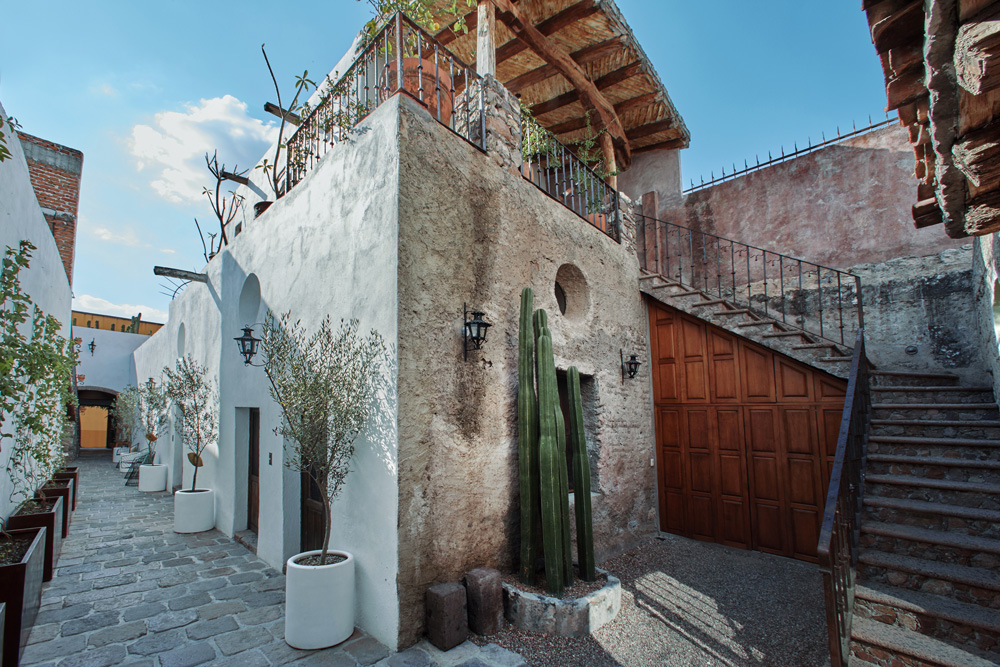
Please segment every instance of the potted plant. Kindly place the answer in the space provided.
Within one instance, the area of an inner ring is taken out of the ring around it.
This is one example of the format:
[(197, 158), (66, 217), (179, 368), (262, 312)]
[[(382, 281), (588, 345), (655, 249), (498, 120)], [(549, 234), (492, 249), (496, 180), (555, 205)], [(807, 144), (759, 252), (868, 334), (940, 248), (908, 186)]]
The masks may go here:
[(62, 499), (62, 509), (61, 536), (64, 540), (68, 536), (69, 525), (71, 521), (72, 509), (73, 483), (72, 479), (57, 479), (53, 477), (35, 492), (35, 498), (39, 500), (52, 499), (58, 497)]
[(153, 378), (149, 378), (138, 392), (138, 403), (141, 427), (144, 432), (147, 445), (147, 463), (140, 465), (139, 472), (139, 490), (145, 492), (157, 492), (166, 490), (167, 482), (167, 465), (156, 463), (156, 442), (158, 438), (157, 433), (166, 423), (168, 397), (166, 391), (162, 386), (158, 386)]
[(180, 533), (196, 533), (212, 529), (215, 524), (215, 507), (213, 490), (197, 487), (197, 471), (204, 465), (203, 454), (207, 446), (218, 439), (218, 395), (214, 383), (208, 376), (207, 368), (198, 364), (189, 356), (178, 360), (174, 369), (164, 368), (166, 379), (166, 393), (180, 414), (179, 427), (181, 441), (187, 452), (187, 458), (194, 468), (191, 488), (178, 490), (174, 495), (174, 531)]
[(355, 439), (367, 423), (371, 413), (385, 348), (382, 338), (374, 329), (366, 335), (359, 334), (357, 320), (342, 321), (338, 330), (332, 329), (329, 318), (323, 320), (316, 334), (309, 335), (286, 313), (276, 322), (268, 312), (263, 329), (261, 346), (272, 398), (280, 405), (284, 419), (275, 432), (285, 437), (288, 467), (308, 475), (322, 493), (325, 521), (323, 549), (300, 553), (287, 560), (285, 642), (298, 649), (318, 649), (344, 642), (354, 632), (355, 604), (355, 558), (347, 551), (330, 549), (332, 502), (341, 491), (350, 468)]
[(0, 523), (0, 608), (4, 608), (0, 638), (0, 664), (17, 666), (40, 606), (45, 559), (45, 547), (46, 531), (43, 527), (23, 530), (3, 530)]
[[(38, 464), (33, 457), (37, 455), (36, 446), (29, 429), (23, 427), (19, 415), (15, 415), (18, 428), (14, 440), (7, 469), (13, 485), (12, 499), (19, 498), (23, 500), (7, 520), (6, 527), (10, 529), (44, 529), (43, 568), (43, 581), (50, 581), (53, 576), (54, 565), (60, 552), (63, 535), (63, 516), (66, 509), (63, 498), (57, 495), (47, 496), (41, 482), (49, 476), (44, 464)], [(31, 498), (36, 489), (40, 491), (37, 497)]]
[(115, 424), (115, 431), (117, 460), (120, 470), (125, 468), (138, 458), (137, 454), (131, 451), (135, 440), (135, 436), (140, 424), (139, 389), (133, 385), (127, 385), (115, 398), (110, 412)]

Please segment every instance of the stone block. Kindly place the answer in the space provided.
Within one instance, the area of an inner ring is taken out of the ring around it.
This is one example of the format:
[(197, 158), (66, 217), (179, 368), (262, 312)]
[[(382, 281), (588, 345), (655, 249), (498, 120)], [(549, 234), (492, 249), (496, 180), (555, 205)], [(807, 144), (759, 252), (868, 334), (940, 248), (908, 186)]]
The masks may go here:
[(491, 568), (477, 568), (468, 572), (465, 579), (467, 594), (468, 618), (468, 624), (471, 631), (481, 635), (491, 635), (500, 630), (503, 613), (503, 601), (502, 580), (499, 571)]
[(439, 649), (446, 651), (464, 642), (468, 635), (467, 596), (465, 587), (456, 581), (428, 587), (425, 595), (427, 635), (431, 643)]

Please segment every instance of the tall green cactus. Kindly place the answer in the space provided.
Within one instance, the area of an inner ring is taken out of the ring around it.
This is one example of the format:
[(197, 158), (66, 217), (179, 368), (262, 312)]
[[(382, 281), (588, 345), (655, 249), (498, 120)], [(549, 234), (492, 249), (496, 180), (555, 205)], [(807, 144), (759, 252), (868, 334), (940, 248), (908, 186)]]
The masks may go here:
[(542, 533), (547, 587), (551, 593), (558, 595), (562, 592), (565, 580), (562, 530), (561, 483), (560, 468), (565, 468), (565, 458), (559, 458), (556, 412), (559, 408), (557, 385), (551, 339), (543, 325), (537, 343), (539, 435), (538, 442)]
[(574, 488), (578, 557), (581, 578), (587, 581), (594, 581), (596, 577), (596, 567), (594, 553), (592, 515), (590, 491), (590, 468), (586, 444), (580, 386), (580, 374), (575, 366), (568, 369), (569, 404), (573, 454)]
[(519, 467), (521, 502), (521, 534), (520, 579), (525, 584), (534, 584), (534, 568), (537, 557), (536, 538), (539, 528), (538, 411), (534, 380), (535, 339), (532, 321), (533, 311), (533, 292), (529, 287), (522, 290), (519, 336), (518, 384), (518, 411)]

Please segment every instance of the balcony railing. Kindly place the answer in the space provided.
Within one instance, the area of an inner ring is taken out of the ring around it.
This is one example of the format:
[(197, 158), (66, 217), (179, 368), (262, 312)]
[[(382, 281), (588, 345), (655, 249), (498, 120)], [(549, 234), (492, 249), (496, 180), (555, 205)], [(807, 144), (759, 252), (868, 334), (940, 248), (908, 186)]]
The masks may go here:
[(522, 159), (521, 172), (523, 177), (613, 239), (620, 242), (620, 217), (618, 193), (581, 159), (529, 116), (522, 114)]
[(317, 105), (304, 119), (287, 143), (284, 192), (288, 191), (304, 178), (333, 146), (344, 141), (355, 126), (383, 102), (399, 92), (406, 93), (421, 102), (439, 122), (482, 149), (485, 134), (482, 90), (475, 72), (402, 13), (396, 13), (377, 33), (359, 54), (348, 69), (329, 89)]
[(639, 216), (637, 222), (637, 250), (641, 269), (743, 306), (752, 311), (831, 342), (849, 346), (858, 330), (863, 327), (862, 288), (860, 278), (852, 274), (657, 219)]

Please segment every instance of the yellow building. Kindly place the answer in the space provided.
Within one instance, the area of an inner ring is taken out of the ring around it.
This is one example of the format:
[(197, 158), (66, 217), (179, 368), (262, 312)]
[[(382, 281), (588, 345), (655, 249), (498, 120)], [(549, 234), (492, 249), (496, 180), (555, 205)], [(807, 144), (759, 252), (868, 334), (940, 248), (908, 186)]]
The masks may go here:
[[(72, 310), (73, 327), (80, 327), (118, 331), (129, 331), (134, 319), (101, 314)], [(144, 335), (153, 335), (163, 324), (151, 322), (141, 320), (141, 313), (134, 318), (139, 320), (137, 330), (133, 332)]]

